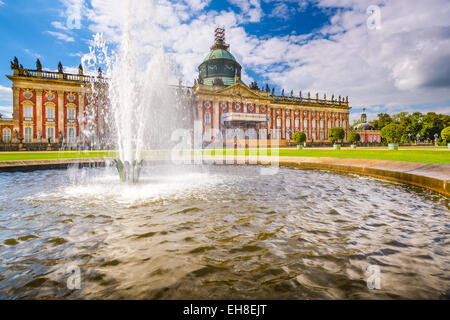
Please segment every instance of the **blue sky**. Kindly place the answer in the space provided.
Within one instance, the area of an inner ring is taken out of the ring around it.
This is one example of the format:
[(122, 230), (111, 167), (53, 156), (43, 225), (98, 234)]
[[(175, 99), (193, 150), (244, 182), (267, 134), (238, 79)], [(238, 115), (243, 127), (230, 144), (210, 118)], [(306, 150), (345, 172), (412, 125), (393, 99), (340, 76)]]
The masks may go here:
[[(261, 87), (267, 83), (279, 92), (283, 87), (286, 91), (319, 93), (320, 97), (335, 95), (349, 96), (352, 120), (358, 118), (362, 107), (367, 107), (370, 120), (380, 112), (416, 111), (450, 113), (450, 6), (447, 0), (418, 1), (360, 0), (230, 0), (226, 1), (212, 0), (134, 0), (131, 14), (136, 25), (132, 31), (146, 54), (151, 55), (153, 49), (162, 45), (178, 63), (185, 83), (192, 84), (197, 72), (196, 68), (207, 53), (212, 42), (214, 28), (217, 24), (226, 26), (226, 37), (232, 52), (244, 68), (244, 82), (257, 81)], [(55, 70), (61, 60), (67, 71), (75, 72), (83, 54), (89, 52), (89, 42), (95, 33), (102, 32), (112, 48), (120, 41), (120, 25), (124, 18), (124, 1), (90, 0), (63, 0), (59, 1), (29, 0), (0, 0), (0, 37), (3, 41), (0, 54), (0, 113), (9, 115), (12, 104), (11, 82), (3, 75), (10, 74), (9, 62), (16, 55), (25, 68), (35, 68), (35, 59), (39, 57), (44, 69)], [(377, 5), (381, 20), (373, 20), (375, 14), (366, 12), (370, 5)], [(73, 21), (79, 21), (79, 28), (73, 28)]]

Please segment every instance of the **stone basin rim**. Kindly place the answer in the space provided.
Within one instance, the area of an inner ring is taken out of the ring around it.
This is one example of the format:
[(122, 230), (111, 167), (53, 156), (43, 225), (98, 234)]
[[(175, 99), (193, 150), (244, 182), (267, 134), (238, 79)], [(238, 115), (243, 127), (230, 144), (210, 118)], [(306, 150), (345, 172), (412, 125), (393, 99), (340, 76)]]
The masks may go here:
[[(279, 166), (296, 167), (302, 169), (307, 169), (326, 170), (347, 173), (352, 173), (405, 183), (422, 187), (450, 196), (450, 165), (444, 164), (369, 159), (340, 158), (324, 157), (279, 157)], [(28, 171), (54, 169), (65, 169), (77, 164), (81, 166), (105, 166), (107, 162), (112, 162), (113, 158), (106, 158), (82, 158), (26, 160), (0, 161), (0, 172)], [(266, 165), (274, 159), (266, 156), (260, 156), (255, 164)], [(154, 163), (158, 162), (165, 163), (170, 159), (164, 158), (152, 158), (144, 160), (147, 163)], [(203, 163), (208, 164), (212, 164), (219, 158), (212, 156), (207, 157), (203, 157)], [(233, 158), (240, 161), (240, 164), (248, 164), (248, 157), (240, 156), (234, 156)]]

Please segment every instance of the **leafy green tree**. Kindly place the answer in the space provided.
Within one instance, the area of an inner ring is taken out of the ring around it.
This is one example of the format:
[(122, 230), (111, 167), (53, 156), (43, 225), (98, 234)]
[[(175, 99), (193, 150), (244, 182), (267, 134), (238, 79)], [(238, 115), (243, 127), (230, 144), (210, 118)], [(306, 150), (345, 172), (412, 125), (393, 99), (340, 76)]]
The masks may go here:
[(434, 135), (437, 134), (439, 135), (442, 130), (446, 127), (450, 125), (450, 116), (447, 115), (437, 114), (433, 112), (429, 112), (423, 116), (422, 127), (420, 131), (420, 134), (423, 139), (434, 140)]
[(381, 130), (384, 127), (389, 124), (393, 121), (390, 115), (386, 113), (379, 113), (378, 115), (378, 119), (374, 120), (370, 122), (369, 123), (373, 125), (377, 130)]
[(353, 143), (354, 144), (360, 141), (361, 138), (358, 132), (350, 132), (348, 138), (349, 142)]
[(293, 138), (294, 142), (295, 142), (299, 145), (304, 142), (306, 141), (306, 135), (305, 133), (301, 131), (298, 131), (294, 133)]
[(441, 131), (441, 138), (447, 142), (448, 143), (450, 143), (450, 126), (449, 126), (445, 128)]
[(328, 132), (328, 137), (331, 142), (335, 143), (339, 141), (339, 140), (343, 140), (345, 137), (345, 132), (343, 128), (339, 127), (332, 127)]
[(388, 125), (381, 129), (381, 137), (388, 143), (399, 143), (401, 140), (404, 133), (404, 129), (400, 124), (392, 123)]

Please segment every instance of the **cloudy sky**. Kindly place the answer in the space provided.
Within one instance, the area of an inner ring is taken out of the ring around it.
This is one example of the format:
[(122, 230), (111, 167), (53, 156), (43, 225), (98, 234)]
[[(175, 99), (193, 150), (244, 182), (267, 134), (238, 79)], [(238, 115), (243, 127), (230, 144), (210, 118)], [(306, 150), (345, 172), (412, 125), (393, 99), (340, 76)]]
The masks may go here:
[[(120, 41), (123, 22), (132, 21), (132, 34), (142, 53), (151, 56), (156, 49), (163, 47), (177, 63), (185, 84), (192, 84), (197, 75), (197, 66), (207, 54), (213, 42), (213, 32), (216, 25), (226, 26), (226, 38), (232, 52), (244, 68), (243, 80), (248, 83), (256, 80), (261, 87), (266, 84), (280, 92), (283, 87), (286, 91), (319, 93), (319, 97), (335, 95), (349, 96), (352, 120), (358, 118), (362, 107), (367, 107), (370, 120), (380, 112), (420, 111), (425, 112), (431, 111), (450, 114), (450, 2), (446, 0), (409, 1), (405, 0), (219, 0), (131, 0), (132, 4), (117, 0), (64, 0), (51, 2), (44, 0), (0, 0), (0, 36), (2, 43), (0, 53), (0, 71), (2, 75), (10, 74), (9, 62), (16, 55), (25, 68), (35, 68), (35, 59), (39, 57), (45, 69), (55, 70), (60, 60), (68, 71), (75, 71), (83, 54), (89, 52), (89, 43), (95, 33), (102, 32), (112, 48)], [(12, 103), (11, 83), (6, 77), (0, 76), (0, 113), (10, 115)]]

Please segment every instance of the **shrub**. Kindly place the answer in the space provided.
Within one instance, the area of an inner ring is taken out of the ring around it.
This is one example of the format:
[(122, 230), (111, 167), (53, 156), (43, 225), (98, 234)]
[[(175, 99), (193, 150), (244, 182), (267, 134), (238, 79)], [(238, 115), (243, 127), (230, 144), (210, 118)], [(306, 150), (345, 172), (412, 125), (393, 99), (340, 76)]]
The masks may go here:
[(401, 140), (403, 134), (404, 129), (401, 125), (393, 123), (391, 123), (381, 129), (381, 137), (388, 143), (399, 143)]
[(351, 132), (348, 137), (349, 142), (352, 142), (350, 143), (355, 144), (360, 141), (361, 137), (360, 137), (359, 133), (355, 132)]
[(447, 142), (448, 143), (450, 143), (450, 126), (445, 128), (441, 131), (441, 138)]
[(299, 145), (304, 142), (306, 141), (306, 135), (305, 133), (301, 131), (298, 131), (294, 133), (293, 138), (294, 142), (295, 142)]
[(344, 139), (345, 137), (345, 132), (343, 128), (339, 127), (333, 127), (335, 128), (331, 128), (328, 132), (328, 137), (330, 141), (334, 143)]

